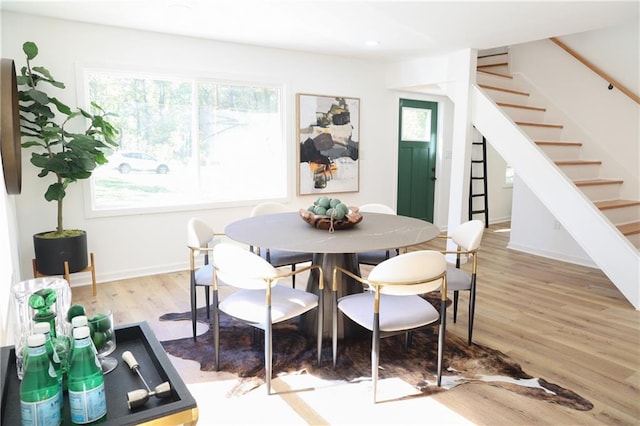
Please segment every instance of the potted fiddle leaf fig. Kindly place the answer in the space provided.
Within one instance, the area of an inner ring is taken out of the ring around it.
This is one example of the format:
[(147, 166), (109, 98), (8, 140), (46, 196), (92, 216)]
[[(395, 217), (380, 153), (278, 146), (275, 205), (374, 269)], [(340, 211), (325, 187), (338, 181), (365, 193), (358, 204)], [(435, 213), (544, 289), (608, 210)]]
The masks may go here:
[(117, 146), (117, 137), (119, 132), (109, 120), (110, 115), (98, 105), (92, 102), (92, 112), (79, 108), (71, 108), (53, 95), (57, 89), (65, 89), (65, 84), (55, 80), (47, 68), (32, 63), (39, 53), (35, 43), (28, 41), (22, 45), (26, 60), (17, 79), (20, 108), (20, 123), (23, 149), (32, 149), (30, 161), (39, 170), (38, 177), (53, 180), (44, 194), (45, 201), (57, 203), (57, 222), (55, 230), (34, 234), (34, 245), (37, 271), (45, 275), (61, 275), (64, 271), (64, 262), (68, 260), (70, 273), (84, 270), (88, 265), (86, 231), (65, 228), (63, 220), (63, 201), (70, 186), (80, 180), (89, 178), (97, 166), (108, 163), (104, 152)]

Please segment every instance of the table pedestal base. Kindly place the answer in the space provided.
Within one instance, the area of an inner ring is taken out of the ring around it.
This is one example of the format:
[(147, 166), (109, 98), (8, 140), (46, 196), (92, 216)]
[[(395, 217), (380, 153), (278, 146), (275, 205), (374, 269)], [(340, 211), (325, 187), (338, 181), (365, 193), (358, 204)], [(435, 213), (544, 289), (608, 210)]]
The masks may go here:
[[(320, 265), (323, 271), (324, 279), (324, 290), (322, 296), (324, 300), (323, 339), (332, 339), (332, 283), (334, 266), (339, 266), (359, 275), (359, 266), (356, 255), (352, 253), (343, 254), (327, 253), (314, 253), (312, 264)], [(338, 274), (337, 281), (337, 290), (338, 298), (363, 291), (362, 285), (344, 274)], [(363, 328), (338, 313), (338, 339), (349, 337), (362, 332)], [(310, 336), (317, 336), (316, 319), (318, 313), (314, 310), (303, 315), (301, 321), (301, 329)], [(308, 279), (306, 291), (319, 295), (319, 274), (317, 270), (312, 270)]]

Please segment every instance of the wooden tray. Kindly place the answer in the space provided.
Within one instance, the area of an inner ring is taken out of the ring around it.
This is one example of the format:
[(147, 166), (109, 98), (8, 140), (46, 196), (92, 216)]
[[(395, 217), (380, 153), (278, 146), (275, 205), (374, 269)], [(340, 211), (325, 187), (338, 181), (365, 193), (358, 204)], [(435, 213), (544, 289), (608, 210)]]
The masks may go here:
[[(107, 399), (107, 420), (100, 425), (130, 425), (142, 423), (157, 419), (175, 416), (177, 424), (184, 422), (188, 423), (190, 419), (197, 420), (197, 406), (195, 400), (171, 363), (161, 345), (146, 322), (116, 327), (116, 350), (110, 355), (118, 360), (118, 365), (115, 370), (105, 375), (105, 387)], [(17, 376), (14, 347), (0, 347), (0, 371), (2, 383), (0, 387), (0, 393), (2, 412), (1, 425), (20, 425), (19, 380)], [(131, 351), (140, 365), (140, 372), (152, 390), (160, 383), (167, 381), (171, 384), (172, 392), (169, 397), (162, 399), (150, 397), (146, 405), (134, 410), (128, 410), (126, 392), (137, 389), (145, 389), (144, 385), (136, 373), (130, 370), (128, 366), (122, 359), (122, 352)], [(68, 396), (65, 392), (64, 403), (63, 425), (71, 425)]]

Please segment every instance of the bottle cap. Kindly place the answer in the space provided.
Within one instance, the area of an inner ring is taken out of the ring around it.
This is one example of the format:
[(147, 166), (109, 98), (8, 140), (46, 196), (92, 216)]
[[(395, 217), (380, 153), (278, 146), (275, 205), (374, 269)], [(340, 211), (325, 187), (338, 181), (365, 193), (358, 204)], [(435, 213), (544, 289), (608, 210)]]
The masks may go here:
[(72, 324), (73, 328), (75, 328), (88, 325), (88, 319), (86, 315), (80, 315), (72, 318)]
[(30, 335), (27, 339), (27, 343), (29, 347), (36, 347), (41, 346), (45, 344), (45, 338), (44, 334), (40, 333)]
[(73, 335), (74, 339), (82, 339), (86, 338), (90, 336), (90, 331), (89, 327), (85, 326), (80, 326), (82, 327), (78, 327), (73, 330)]
[(36, 322), (33, 329), (35, 333), (39, 333), (43, 334), (50, 333), (51, 329), (50, 323), (46, 322)]

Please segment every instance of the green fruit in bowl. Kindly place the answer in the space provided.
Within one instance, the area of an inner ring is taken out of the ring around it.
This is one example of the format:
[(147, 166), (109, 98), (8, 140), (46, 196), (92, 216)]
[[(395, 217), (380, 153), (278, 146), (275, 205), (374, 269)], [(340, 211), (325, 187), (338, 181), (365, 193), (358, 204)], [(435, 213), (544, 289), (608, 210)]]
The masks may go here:
[(96, 350), (100, 351), (106, 344), (108, 340), (108, 338), (107, 333), (103, 332), (95, 332), (95, 333), (91, 335), (92, 340), (96, 349)]
[(346, 215), (344, 211), (338, 208), (335, 208), (334, 211), (333, 218), (336, 220), (340, 220), (344, 219)]
[(77, 305), (72, 305), (69, 309), (67, 313), (67, 318), (68, 322), (71, 322), (73, 318), (77, 316), (86, 315), (84, 307), (82, 305), (76, 304)]
[(330, 209), (327, 209), (325, 214), (327, 215), (325, 216), (332, 217), (335, 213), (335, 209), (331, 208), (329, 208)]
[(110, 319), (107, 315), (103, 314), (97, 314), (87, 321), (94, 326), (96, 333), (100, 332), (104, 333), (111, 329), (111, 323)]
[(349, 212), (349, 208), (343, 203), (338, 203), (340, 204), (336, 205), (335, 209), (337, 209), (341, 210), (344, 214), (345, 215)]
[(314, 209), (314, 213), (317, 215), (326, 215), (326, 213), (327, 209), (325, 207), (317, 206)]
[(314, 205), (312, 205), (308, 207), (307, 210), (308, 211), (312, 212), (313, 213), (316, 206)]
[(325, 209), (329, 208), (330, 206), (330, 202), (329, 198), (325, 197), (319, 197), (316, 202), (317, 206), (322, 207)]
[(341, 203), (341, 200), (336, 198), (332, 198), (330, 201), (330, 206), (331, 208), (335, 208), (337, 205)]

